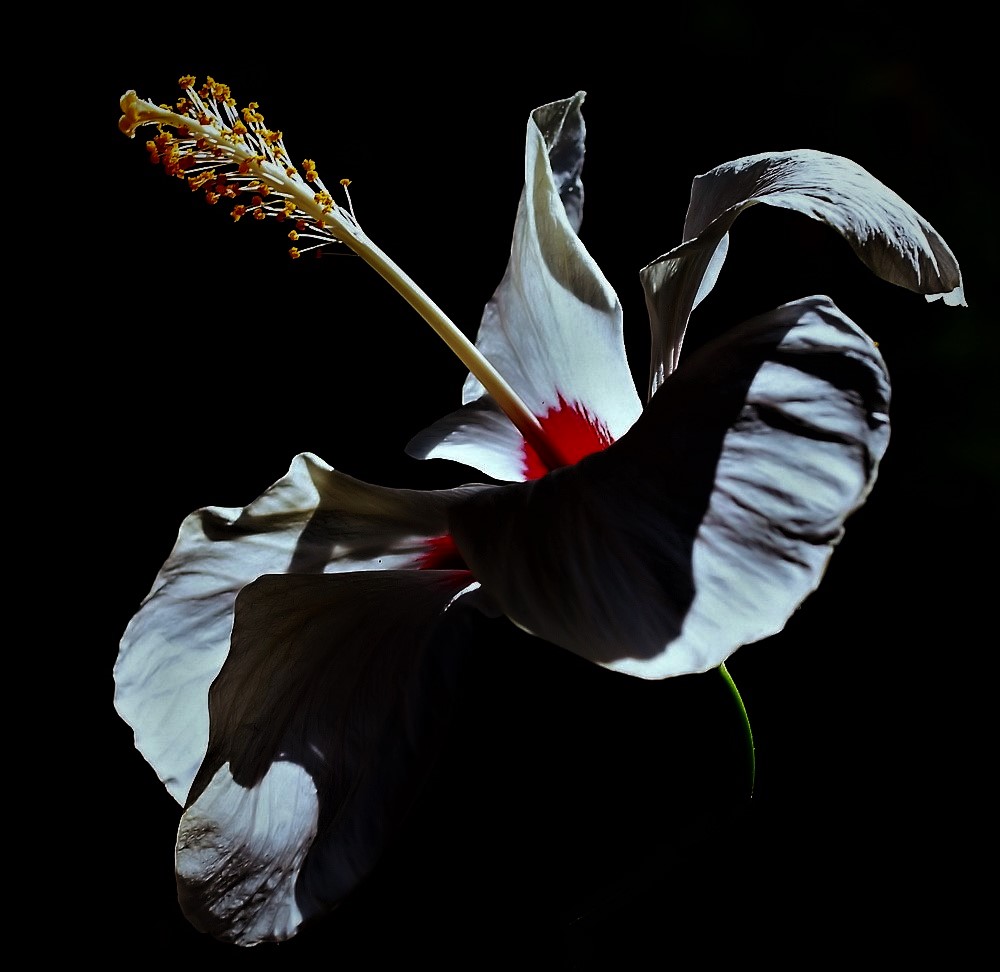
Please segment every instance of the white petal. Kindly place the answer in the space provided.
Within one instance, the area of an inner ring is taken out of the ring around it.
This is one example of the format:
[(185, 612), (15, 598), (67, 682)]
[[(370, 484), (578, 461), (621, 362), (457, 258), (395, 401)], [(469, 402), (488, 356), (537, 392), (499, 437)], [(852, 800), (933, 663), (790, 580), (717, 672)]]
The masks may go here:
[(302, 920), (332, 908), (368, 874), (405, 817), (434, 754), (437, 735), (448, 716), (453, 673), (460, 657), (463, 618), (448, 609), (471, 583), (464, 571), (392, 571), (323, 575), (268, 575), (245, 587), (237, 601), (231, 653), (211, 689), (211, 734), (206, 759), (191, 790), (194, 798), (179, 827), (176, 861), (180, 902), (194, 925), (220, 938), (246, 945), (293, 936)]
[(737, 647), (780, 631), (793, 611), (818, 584), (847, 517), (867, 496), (888, 438), (888, 382), (883, 363), (871, 340), (824, 297), (794, 303), (746, 323), (690, 357), (663, 385), (633, 429), (609, 449), (537, 481), (488, 491), (452, 509), (452, 532), (473, 573), (504, 612), (524, 629), (610, 668), (651, 679), (709, 669), (722, 663)]
[[(524, 188), (518, 209), (509, 264), (503, 279), (484, 312), (477, 339), (478, 347), (539, 419), (565, 406), (576, 409), (618, 439), (642, 411), (625, 355), (620, 304), (615, 293), (576, 235), (583, 198), (579, 175), (583, 160), (584, 126), (580, 108), (583, 92), (570, 99), (535, 109), (527, 126)], [(439, 457), (471, 462), (494, 478), (524, 479), (520, 435), (498, 436), (495, 431), (495, 414), (489, 409), (474, 408), (462, 411), (425, 431), (410, 444), (409, 453), (421, 458)], [(481, 384), (470, 375), (463, 390), (463, 403), (477, 402), (485, 393)], [(470, 447), (482, 429), (477, 451)]]
[(406, 447), (407, 453), (416, 458), (447, 458), (479, 470), (491, 478), (502, 481), (522, 481), (526, 478), (525, 443), (521, 434), (488, 395), (483, 397), (444, 417), (414, 437)]
[(371, 568), (416, 567), (427, 552), (426, 540), (446, 533), (446, 507), (467, 491), (422, 492), (380, 488), (337, 473), (315, 456), (301, 455), (294, 460), (287, 475), (246, 508), (207, 508), (190, 515), (182, 524), (175, 547), (123, 638), (115, 667), (116, 709), (134, 729), (136, 744), (177, 802), (183, 802), (204, 755), (208, 736), (208, 689), (221, 668), (229, 648), (234, 601), (241, 588), (262, 574), (284, 572), (333, 572)]
[(183, 815), (178, 832), (176, 862), (180, 905), (187, 914), (200, 915), (201, 896), (210, 888), (216, 915), (196, 922), (200, 929), (243, 945), (265, 940), (284, 940), (294, 935), (304, 918), (295, 896), (295, 887), (306, 855), (315, 837), (319, 819), (319, 803), (314, 782), (304, 769), (293, 762), (274, 762), (260, 783), (250, 789), (234, 782), (228, 764), (220, 768), (196, 802)]
[(943, 298), (947, 304), (965, 305), (961, 273), (952, 251), (934, 228), (899, 196), (850, 159), (811, 150), (753, 155), (719, 166), (694, 180), (684, 231), (684, 243), (648, 265), (641, 273), (651, 322), (653, 345), (650, 385), (650, 396), (676, 365), (692, 308), (712, 289), (725, 255), (726, 235), (738, 215), (748, 207), (760, 203), (797, 211), (832, 227), (849, 242), (861, 260), (881, 278), (934, 299)]

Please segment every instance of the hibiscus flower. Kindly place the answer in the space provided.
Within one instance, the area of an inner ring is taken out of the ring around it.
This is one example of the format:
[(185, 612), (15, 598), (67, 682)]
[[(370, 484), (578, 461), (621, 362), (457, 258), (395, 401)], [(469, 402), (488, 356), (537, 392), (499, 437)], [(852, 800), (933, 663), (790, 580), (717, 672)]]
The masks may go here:
[(316, 247), (347, 245), (393, 285), (469, 367), (460, 409), (413, 438), (411, 455), (453, 459), (482, 472), (485, 482), (436, 492), (385, 488), (343, 475), (311, 453), (295, 457), (287, 474), (245, 508), (202, 508), (184, 520), (175, 546), (123, 637), (115, 671), (117, 710), (134, 729), (137, 747), (184, 810), (177, 837), (176, 866), (181, 905), (196, 927), (242, 945), (289, 938), (306, 919), (336, 906), (369, 872), (409, 806), (438, 732), (455, 653), (477, 615), (504, 616), (523, 630), (612, 670), (654, 679), (718, 669), (735, 649), (776, 633), (820, 581), (847, 518), (869, 494), (888, 440), (889, 379), (875, 343), (826, 296), (809, 296), (734, 327), (680, 361), (689, 316), (718, 280), (735, 217), (755, 203), (793, 210), (832, 226), (879, 277), (950, 304), (965, 304), (958, 263), (937, 232), (896, 194), (850, 160), (809, 150), (755, 155), (722, 165), (695, 179), (681, 244), (640, 271), (653, 335), (649, 383), (641, 399), (625, 356), (620, 302), (578, 237), (583, 205), (584, 93), (538, 108), (528, 118), (523, 186), (507, 271), (483, 314), (475, 346), (360, 228), (349, 204), (337, 204), (310, 161), (292, 166), (281, 134), (267, 128), (255, 103), (238, 112), (226, 85), (185, 78), (176, 110), (124, 95), (120, 128), (131, 137), (142, 125), (156, 126), (150, 157), (214, 201), (231, 198), (233, 217), (286, 221), (296, 257)]

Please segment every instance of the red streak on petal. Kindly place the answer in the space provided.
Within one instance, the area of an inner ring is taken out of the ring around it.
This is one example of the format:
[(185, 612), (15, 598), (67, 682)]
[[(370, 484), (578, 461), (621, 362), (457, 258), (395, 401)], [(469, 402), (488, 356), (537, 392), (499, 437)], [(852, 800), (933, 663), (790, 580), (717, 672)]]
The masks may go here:
[[(614, 441), (607, 428), (578, 404), (568, 404), (560, 392), (558, 405), (539, 418), (545, 437), (557, 444), (559, 452), (572, 464), (590, 454), (604, 450)], [(537, 479), (551, 471), (550, 466), (541, 459), (534, 448), (525, 441), (523, 448), (523, 467), (527, 479)]]
[(431, 570), (469, 570), (450, 533), (442, 536), (428, 539), (426, 543), (427, 551), (418, 559), (418, 569)]

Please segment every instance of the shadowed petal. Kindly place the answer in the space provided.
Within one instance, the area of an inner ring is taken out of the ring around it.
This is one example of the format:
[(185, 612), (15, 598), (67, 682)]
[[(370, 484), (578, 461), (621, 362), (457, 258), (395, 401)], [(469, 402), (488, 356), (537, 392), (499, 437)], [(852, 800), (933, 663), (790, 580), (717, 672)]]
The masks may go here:
[(192, 787), (192, 800), (180, 823), (176, 857), (179, 897), (187, 917), (201, 930), (242, 945), (291, 937), (304, 919), (333, 907), (366, 876), (407, 813), (435, 751), (435, 740), (449, 713), (454, 672), (460, 660), (462, 612), (448, 609), (472, 582), (465, 571), (388, 571), (325, 575), (266, 575), (243, 589), (237, 600), (231, 651), (211, 690), (211, 732), (206, 758)]
[(708, 670), (724, 661), (736, 648), (779, 631), (799, 604), (818, 584), (847, 517), (862, 502), (872, 484), (888, 438), (888, 379), (881, 358), (870, 339), (826, 298), (816, 297), (790, 304), (740, 326), (690, 357), (663, 385), (633, 429), (610, 448), (540, 480), (483, 493), (455, 507), (450, 514), (453, 536), (475, 576), (504, 612), (526, 630), (613, 669), (648, 678)]
[[(572, 98), (536, 109), (527, 123), (525, 183), (516, 218), (510, 261), (503, 279), (484, 312), (476, 344), (539, 419), (564, 406), (575, 409), (614, 440), (631, 426), (641, 409), (624, 351), (621, 308), (615, 293), (576, 235), (582, 208), (582, 185), (579, 179), (584, 150), (584, 124), (580, 109), (584, 96), (582, 92)], [(497, 410), (475, 406), (448, 417), (416, 436), (407, 451), (418, 458), (444, 457), (473, 465), (495, 479), (524, 480), (521, 434), (497, 435)], [(483, 397), (484, 387), (470, 375), (462, 392), (467, 406)]]
[(418, 566), (427, 551), (426, 540), (446, 533), (446, 506), (467, 494), (469, 490), (423, 492), (376, 487), (336, 472), (313, 455), (301, 455), (294, 460), (287, 475), (246, 508), (204, 508), (185, 519), (173, 550), (124, 635), (115, 667), (116, 709), (135, 731), (136, 745), (178, 802), (183, 802), (204, 754), (208, 736), (208, 690), (228, 652), (235, 597), (246, 584), (263, 574), (290, 571), (311, 573)]
[(861, 260), (882, 279), (952, 305), (965, 305), (961, 273), (952, 251), (933, 227), (900, 197), (857, 164), (846, 158), (810, 150), (752, 155), (715, 168), (694, 180), (684, 231), (684, 243), (651, 263), (641, 273), (651, 323), (653, 343), (649, 395), (676, 367), (690, 313), (714, 285), (725, 257), (728, 231), (738, 215), (748, 207), (760, 203), (797, 211), (832, 227), (848, 241)]

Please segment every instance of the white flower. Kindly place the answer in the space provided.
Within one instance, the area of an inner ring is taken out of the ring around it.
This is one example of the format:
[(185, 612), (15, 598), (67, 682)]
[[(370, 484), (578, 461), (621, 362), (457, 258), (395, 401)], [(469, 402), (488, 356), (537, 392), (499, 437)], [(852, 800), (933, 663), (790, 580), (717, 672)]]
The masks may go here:
[(907, 204), (852, 161), (811, 151), (757, 155), (720, 166), (695, 181), (682, 244), (641, 271), (652, 328), (652, 357), (645, 405), (636, 391), (625, 355), (619, 300), (577, 236), (582, 213), (583, 94), (534, 110), (526, 128), (525, 179), (507, 272), (484, 313), (475, 348), (360, 229), (350, 210), (336, 205), (307, 160), (304, 177), (289, 163), (282, 136), (265, 128), (255, 105), (237, 114), (226, 86), (183, 79), (187, 96), (177, 112), (125, 95), (121, 129), (130, 136), (144, 123), (162, 127), (150, 150), (171, 171), (216, 197), (251, 198), (236, 214), (299, 221), (293, 233), (319, 246), (339, 242), (354, 249), (403, 294), (470, 367), (461, 408), (412, 440), (412, 455), (451, 458), (481, 470), (492, 482), (433, 492), (383, 488), (344, 476), (313, 455), (298, 455), (285, 477), (244, 509), (200, 509), (184, 521), (175, 547), (125, 634), (115, 671), (117, 709), (135, 730), (136, 744), (185, 811), (177, 837), (177, 871), (182, 907), (198, 927), (239, 944), (288, 938), (306, 918), (336, 905), (368, 872), (412, 800), (448, 689), (451, 649), (465, 637), (470, 613), (502, 613), (523, 629), (609, 668), (650, 679), (720, 667), (733, 650), (777, 632), (819, 582), (848, 515), (866, 499), (888, 440), (889, 380), (874, 343), (825, 296), (809, 296), (739, 325), (682, 360), (679, 354), (691, 312), (717, 282), (735, 216), (756, 202), (796, 210), (835, 228), (878, 276), (951, 304), (964, 304), (959, 267), (945, 242)]

